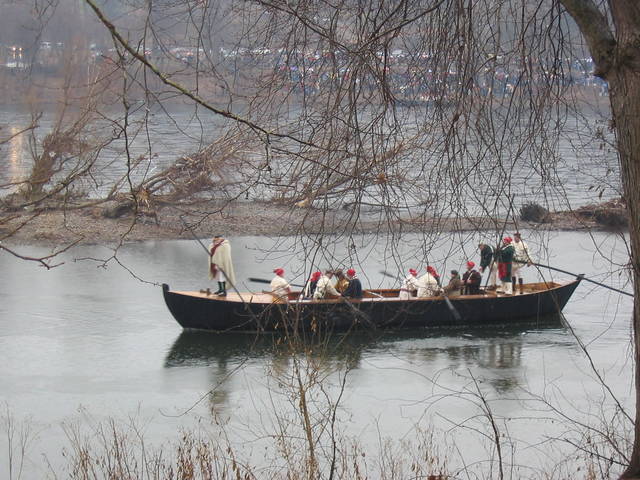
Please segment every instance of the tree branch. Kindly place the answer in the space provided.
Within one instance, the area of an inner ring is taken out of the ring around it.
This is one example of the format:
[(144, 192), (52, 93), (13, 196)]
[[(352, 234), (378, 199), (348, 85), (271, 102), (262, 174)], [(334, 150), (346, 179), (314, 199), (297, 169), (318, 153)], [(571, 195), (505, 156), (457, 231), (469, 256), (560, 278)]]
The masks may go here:
[(590, 52), (596, 67), (593, 75), (606, 79), (614, 64), (614, 50), (616, 46), (616, 41), (612, 30), (606, 17), (598, 8), (596, 4), (593, 0), (559, 0), (559, 1), (575, 21), (588, 44)]

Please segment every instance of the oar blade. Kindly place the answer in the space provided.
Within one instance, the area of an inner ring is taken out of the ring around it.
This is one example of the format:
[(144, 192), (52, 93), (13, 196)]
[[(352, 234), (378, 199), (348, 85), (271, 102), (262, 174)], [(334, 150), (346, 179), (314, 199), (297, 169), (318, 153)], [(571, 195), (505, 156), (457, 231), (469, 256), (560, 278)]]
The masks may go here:
[(460, 314), (454, 306), (448, 297), (449, 296), (444, 296), (445, 302), (451, 313), (455, 321), (459, 322), (463, 319), (462, 318)]

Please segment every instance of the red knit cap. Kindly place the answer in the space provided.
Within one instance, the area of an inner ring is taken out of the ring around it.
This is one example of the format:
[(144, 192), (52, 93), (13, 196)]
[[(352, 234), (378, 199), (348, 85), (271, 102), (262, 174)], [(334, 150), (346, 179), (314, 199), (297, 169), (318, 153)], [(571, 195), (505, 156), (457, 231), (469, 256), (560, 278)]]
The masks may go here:
[(284, 274), (284, 269), (280, 268), (277, 268), (272, 271), (276, 274), (276, 275), (281, 276)]
[(472, 261), (468, 261), (466, 265), (467, 265), (468, 268), (473, 268), (475, 267), (475, 263)]
[(323, 274), (319, 271), (316, 271), (312, 273), (311, 277), (311, 281), (318, 281), (322, 275)]
[(503, 242), (507, 244), (510, 244), (511, 243), (513, 239), (510, 237), (504, 237)]
[(347, 275), (351, 277), (352, 277), (356, 275), (356, 271), (353, 269), (348, 269), (347, 271)]
[(417, 270), (413, 269), (409, 269), (409, 273), (414, 276), (417, 276)]

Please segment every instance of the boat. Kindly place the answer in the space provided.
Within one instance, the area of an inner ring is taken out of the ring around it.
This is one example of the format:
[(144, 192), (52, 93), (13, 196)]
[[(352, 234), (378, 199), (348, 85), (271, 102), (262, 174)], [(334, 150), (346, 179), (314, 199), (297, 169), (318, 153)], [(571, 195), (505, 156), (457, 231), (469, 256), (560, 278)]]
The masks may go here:
[(482, 290), (480, 294), (451, 297), (435, 297), (399, 299), (397, 289), (365, 289), (363, 299), (336, 298), (317, 300), (303, 298), (300, 292), (291, 292), (285, 297), (276, 296), (268, 292), (247, 293), (229, 292), (221, 298), (204, 290), (196, 291), (172, 291), (167, 283), (162, 285), (164, 299), (169, 310), (177, 322), (185, 329), (211, 330), (221, 332), (235, 331), (258, 332), (299, 331), (347, 331), (364, 328), (391, 329), (504, 325), (538, 322), (542, 319), (560, 313), (583, 278), (582, 274), (573, 280), (530, 283), (517, 286), (512, 295)]

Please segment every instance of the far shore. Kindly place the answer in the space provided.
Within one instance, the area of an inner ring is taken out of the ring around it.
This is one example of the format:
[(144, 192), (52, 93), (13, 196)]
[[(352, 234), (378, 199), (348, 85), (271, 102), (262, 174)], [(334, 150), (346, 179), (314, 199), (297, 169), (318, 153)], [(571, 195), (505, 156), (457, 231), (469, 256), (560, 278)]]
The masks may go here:
[[(285, 206), (267, 202), (236, 202), (221, 206), (211, 202), (186, 207), (164, 206), (152, 214), (139, 215), (135, 218), (130, 214), (114, 219), (104, 217), (98, 209), (2, 212), (3, 220), (0, 224), (0, 238), (5, 245), (37, 245), (62, 248), (71, 244), (86, 245), (112, 245), (153, 240), (167, 240), (208, 238), (215, 234), (222, 234), (228, 237), (239, 236), (283, 236), (329, 234), (345, 231), (364, 234), (375, 234), (423, 232), (481, 231), (502, 230), (512, 232), (516, 229), (564, 231), (619, 231), (627, 226), (607, 220), (613, 215), (627, 215), (618, 200), (569, 212), (551, 212), (540, 222), (494, 218), (435, 218), (403, 219), (391, 221), (378, 220), (376, 215), (368, 215), (365, 221), (362, 215), (355, 225), (349, 222), (350, 212), (344, 211), (324, 212), (320, 209)], [(190, 228), (185, 226), (181, 216), (185, 219)]]

